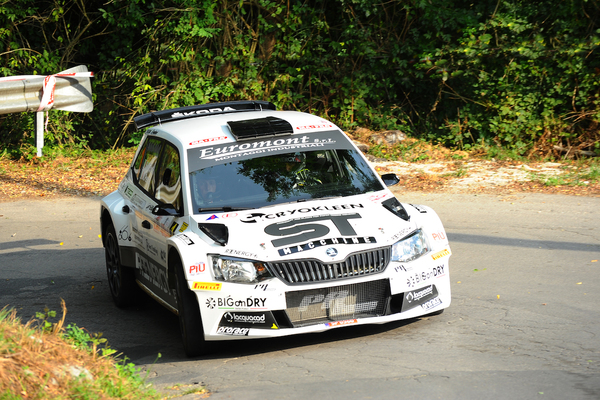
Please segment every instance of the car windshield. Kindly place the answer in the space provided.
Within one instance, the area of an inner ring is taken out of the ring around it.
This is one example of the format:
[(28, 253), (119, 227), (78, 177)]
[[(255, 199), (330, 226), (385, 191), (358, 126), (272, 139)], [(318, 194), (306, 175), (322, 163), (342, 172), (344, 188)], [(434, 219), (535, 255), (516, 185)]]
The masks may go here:
[(294, 152), (219, 164), (190, 172), (190, 183), (193, 206), (196, 213), (258, 208), (282, 203), (302, 201), (313, 199), (355, 195), (375, 191), (382, 190), (383, 186), (363, 159), (355, 150), (328, 150)]

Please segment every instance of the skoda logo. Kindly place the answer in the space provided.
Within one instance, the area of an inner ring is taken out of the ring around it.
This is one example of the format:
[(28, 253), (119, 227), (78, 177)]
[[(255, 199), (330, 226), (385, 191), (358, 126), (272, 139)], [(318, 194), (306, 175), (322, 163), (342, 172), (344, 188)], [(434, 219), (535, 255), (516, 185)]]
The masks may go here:
[(335, 257), (338, 253), (338, 251), (334, 248), (331, 247), (326, 250), (326, 254), (331, 257)]

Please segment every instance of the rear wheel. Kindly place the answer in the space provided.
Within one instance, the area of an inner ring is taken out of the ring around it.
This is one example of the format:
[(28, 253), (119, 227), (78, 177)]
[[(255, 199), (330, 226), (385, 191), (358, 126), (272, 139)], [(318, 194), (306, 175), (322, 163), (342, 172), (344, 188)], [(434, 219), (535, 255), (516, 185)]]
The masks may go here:
[(135, 287), (135, 275), (133, 269), (125, 267), (121, 264), (119, 247), (115, 230), (113, 225), (109, 224), (106, 229), (105, 234), (105, 255), (108, 283), (114, 303), (118, 307), (125, 307), (131, 304)]
[(177, 257), (173, 262), (173, 266), (176, 276), (176, 282), (177, 304), (180, 329), (185, 352), (188, 357), (200, 356), (207, 351), (200, 311), (197, 299), (193, 292), (189, 289), (183, 273), (183, 268), (180, 260)]

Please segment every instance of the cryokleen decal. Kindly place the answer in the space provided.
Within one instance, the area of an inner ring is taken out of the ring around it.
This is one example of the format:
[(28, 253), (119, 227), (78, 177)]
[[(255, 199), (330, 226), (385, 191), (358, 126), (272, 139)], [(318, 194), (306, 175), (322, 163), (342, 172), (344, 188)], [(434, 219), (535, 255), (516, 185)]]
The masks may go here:
[(347, 204), (328, 206), (322, 206), (306, 207), (269, 214), (253, 212), (240, 218), (240, 221), (246, 223), (255, 223), (278, 218), (301, 214), (326, 211), (349, 210), (360, 208), (364, 208), (363, 204)]

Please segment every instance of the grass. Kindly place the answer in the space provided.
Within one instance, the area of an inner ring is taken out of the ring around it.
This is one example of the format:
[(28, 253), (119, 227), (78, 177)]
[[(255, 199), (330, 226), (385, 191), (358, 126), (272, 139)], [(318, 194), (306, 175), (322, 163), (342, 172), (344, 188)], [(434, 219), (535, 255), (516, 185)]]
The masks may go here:
[(56, 315), (53, 311), (46, 311), (37, 315), (38, 318), (23, 324), (16, 314), (16, 310), (0, 309), (0, 400), (22, 399), (140, 399), (144, 400), (160, 399), (161, 395), (147, 384), (135, 365), (117, 357), (114, 350), (106, 346), (106, 340), (99, 334), (92, 335), (73, 324), (64, 327), (66, 308), (63, 301), (63, 316), (57, 323), (52, 323), (48, 320)]
[(542, 183), (546, 186), (585, 186), (594, 183), (600, 182), (600, 161), (594, 159), (584, 163), (580, 162), (572, 164), (569, 169), (559, 176), (548, 176), (540, 174), (531, 174), (531, 181)]

